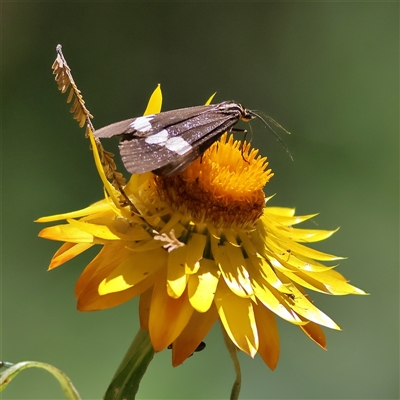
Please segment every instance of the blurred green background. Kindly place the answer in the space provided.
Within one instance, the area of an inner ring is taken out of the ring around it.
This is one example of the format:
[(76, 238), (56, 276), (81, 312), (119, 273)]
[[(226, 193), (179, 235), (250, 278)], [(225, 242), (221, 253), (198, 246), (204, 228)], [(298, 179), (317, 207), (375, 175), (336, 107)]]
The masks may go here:
[[(312, 295), (316, 304), (342, 327), (342, 332), (326, 330), (329, 350), (325, 353), (295, 327), (280, 321), (281, 360), (273, 373), (260, 360), (241, 355), (243, 378), (241, 399), (399, 399), (399, 162), (398, 155), (399, 69), (399, 2), (317, 2), (275, 3), (187, 2), (183, 3), (145, 2), (2, 2), (2, 222), (2, 359), (11, 362), (35, 360), (51, 363), (69, 375), (84, 399), (100, 399), (138, 328), (137, 301), (103, 312), (81, 313), (75, 310), (74, 283), (93, 253), (83, 255), (50, 273), (45, 271), (58, 243), (36, 238), (43, 226), (32, 222), (40, 216), (80, 209), (104, 196), (84, 132), (71, 118), (65, 96), (59, 93), (51, 73), (57, 43), (61, 43), (68, 62), (97, 127), (141, 114), (153, 89), (161, 82), (164, 95), (163, 110), (202, 104), (216, 90), (215, 102), (233, 99), (252, 109), (263, 110), (293, 133), (283, 138), (295, 158), (293, 162), (258, 120), (253, 123), (253, 144), (268, 156), (275, 175), (266, 189), (268, 195), (277, 193), (270, 205), (296, 207), (299, 214), (321, 212), (310, 226), (323, 229), (341, 228), (337, 234), (315, 248), (347, 257), (337, 269), (355, 285), (372, 294), (367, 297), (340, 297)], [(157, 355), (144, 378), (138, 397), (142, 399), (228, 399), (234, 373), (217, 325), (206, 338), (207, 348), (173, 370), (169, 350)], [(2, 399), (60, 399), (64, 394), (47, 372), (31, 369), (23, 372), (2, 394)], [(109, 140), (105, 148), (116, 149), (116, 144)]]

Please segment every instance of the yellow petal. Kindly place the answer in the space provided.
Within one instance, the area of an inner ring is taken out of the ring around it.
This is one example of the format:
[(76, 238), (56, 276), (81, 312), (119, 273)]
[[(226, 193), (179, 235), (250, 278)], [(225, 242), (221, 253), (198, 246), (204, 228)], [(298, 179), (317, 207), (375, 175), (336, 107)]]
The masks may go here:
[(322, 348), (326, 351), (326, 340), (325, 335), (321, 327), (317, 324), (313, 322), (309, 322), (307, 325), (299, 326), (307, 336), (320, 346)]
[(287, 321), (297, 325), (305, 324), (305, 322), (292, 310), (289, 307), (285, 306), (285, 302), (283, 301), (282, 296), (277, 290), (269, 285), (255, 269), (251, 274), (252, 278), (252, 283), (255, 295), (262, 303), (274, 313)]
[(206, 236), (201, 234), (192, 233), (190, 239), (185, 247), (187, 248), (186, 255), (186, 261), (185, 270), (187, 274), (193, 274), (197, 273), (198, 269), (199, 269), (200, 265), (199, 261), (202, 259), (207, 240)]
[(167, 259), (167, 252), (163, 249), (159, 249), (143, 254), (141, 253), (131, 252), (124, 257), (123, 261), (110, 272), (107, 277), (103, 279), (98, 288), (100, 296), (102, 295), (125, 290), (137, 284), (160, 268), (166, 265)]
[(161, 112), (162, 104), (162, 96), (161, 87), (159, 83), (156, 88), (153, 92), (150, 98), (146, 109), (143, 115), (157, 114)]
[(289, 279), (305, 288), (310, 289), (317, 292), (329, 294), (330, 293), (327, 289), (325, 285), (315, 279), (312, 278), (301, 272), (297, 273), (293, 273), (285, 271), (284, 275), (288, 277)]
[(94, 243), (94, 236), (76, 227), (69, 224), (64, 225), (58, 225), (44, 228), (39, 234), (38, 236), (43, 238), (48, 239), (67, 242), (80, 243)]
[(190, 303), (194, 309), (201, 313), (208, 311), (212, 304), (219, 279), (221, 273), (217, 267), (214, 260), (202, 259), (200, 262), (200, 269), (196, 274), (190, 275), (188, 285), (188, 295)]
[(157, 240), (150, 240), (148, 241), (143, 241), (136, 243), (129, 243), (127, 246), (131, 251), (140, 253), (147, 252), (155, 250), (162, 248), (165, 243), (161, 241)]
[(242, 298), (235, 295), (225, 283), (224, 281), (220, 280), (215, 297), (215, 304), (217, 308), (220, 319), (228, 335), (234, 344), (240, 349), (252, 357), (254, 357), (257, 352), (259, 343), (256, 323), (251, 300), (247, 298)]
[[(96, 219), (88, 222), (91, 222), (102, 225), (107, 225), (110, 230), (122, 240), (132, 242), (132, 240), (139, 241), (135, 244), (141, 243), (145, 240), (151, 240), (152, 236), (140, 225), (128, 220), (124, 217), (118, 217), (113, 219), (110, 224), (110, 219)], [(81, 220), (84, 221), (85, 217)]]
[(307, 319), (316, 323), (336, 330), (340, 330), (340, 327), (329, 317), (310, 302), (306, 295), (300, 292), (293, 283), (288, 283), (287, 286), (294, 295), (293, 299), (290, 298), (287, 302), (291, 309), (295, 311), (299, 315)]
[(265, 280), (272, 286), (279, 290), (284, 284), (279, 280), (271, 266), (266, 259), (258, 254), (256, 249), (254, 245), (250, 239), (247, 233), (241, 232), (239, 235), (243, 247), (248, 257), (246, 260), (247, 267), (249, 270), (249, 261), (253, 266), (253, 268), (250, 267), (251, 271), (254, 268), (260, 272)]
[(211, 104), (212, 101), (217, 92), (214, 92), (214, 95), (213, 93), (207, 101), (206, 101), (205, 105), (207, 105)]
[[(240, 297), (249, 297), (252, 293), (252, 288), (250, 293), (246, 292), (249, 287), (249, 283), (247, 271), (245, 270), (244, 266), (241, 266), (241, 260), (237, 252), (230, 254), (230, 253), (234, 247), (228, 243), (224, 245), (219, 245), (217, 240), (213, 237), (211, 237), (211, 244), (213, 256), (217, 263), (224, 279), (231, 291), (236, 295)], [(242, 281), (245, 285), (245, 287), (242, 286)]]
[(185, 290), (187, 281), (187, 277), (185, 271), (186, 258), (187, 250), (187, 246), (183, 246), (174, 250), (168, 254), (167, 286), (168, 293), (171, 297), (175, 298), (179, 298)]
[(101, 200), (83, 209), (67, 213), (60, 214), (51, 216), (41, 217), (34, 222), (52, 222), (60, 220), (64, 220), (74, 218), (78, 218), (89, 215), (110, 210), (109, 204), (106, 200)]
[(368, 294), (360, 289), (354, 286), (347, 283), (347, 282), (340, 279), (334, 274), (339, 274), (335, 271), (325, 271), (327, 272), (320, 273), (306, 272), (305, 274), (312, 278), (317, 280), (324, 284), (329, 292), (335, 295), (341, 295), (354, 294), (363, 295)]
[(80, 254), (88, 249), (94, 245), (91, 243), (82, 243), (74, 244), (76, 243), (65, 242), (54, 255), (49, 266), (48, 270), (51, 270), (59, 266)]
[(271, 370), (275, 369), (279, 360), (280, 348), (280, 343), (278, 329), (274, 314), (264, 306), (260, 304), (253, 304), (259, 338), (260, 341), (258, 351), (263, 360)]
[(223, 229), (223, 233), (222, 235), (226, 238), (229, 243), (236, 247), (240, 247), (240, 245), (238, 243), (238, 234), (235, 230), (231, 229)]
[(112, 307), (120, 304), (136, 296), (146, 290), (154, 283), (157, 275), (153, 274), (149, 275), (139, 283), (132, 287), (123, 291), (102, 295), (99, 292), (99, 286), (104, 277), (112, 273), (118, 266), (131, 252), (124, 247), (123, 244), (116, 242), (110, 242), (104, 246), (100, 252), (91, 263), (87, 266), (76, 284), (75, 293), (78, 300), (78, 309), (84, 311), (88, 311)]
[(264, 247), (264, 252), (274, 255), (275, 254), (281, 254), (290, 250), (291, 253), (297, 254), (301, 256), (323, 261), (331, 261), (343, 259), (344, 258), (325, 253), (308, 247), (300, 244), (288, 239), (285, 240), (285, 242), (280, 242), (279, 239), (275, 238), (271, 235), (266, 237)]
[(120, 240), (120, 237), (111, 232), (109, 228), (104, 225), (100, 225), (69, 219), (68, 223), (84, 232), (88, 233), (95, 237), (106, 240)]
[(117, 306), (126, 302), (146, 291), (154, 284), (155, 280), (154, 276), (152, 275), (147, 278), (133, 287), (121, 292), (112, 293), (105, 295), (101, 295), (98, 293), (98, 289), (96, 285), (88, 285), (85, 290), (78, 299), (77, 307), (79, 311), (93, 311), (105, 309)]
[(302, 272), (323, 272), (328, 271), (336, 267), (335, 265), (331, 266), (327, 266), (307, 257), (291, 254), (293, 253), (287, 254), (287, 253), (283, 256), (287, 258), (285, 259), (277, 254), (272, 260), (271, 258), (271, 264), (279, 268), (283, 266), (287, 268), (285, 269), (297, 273), (299, 269)]
[(195, 351), (197, 347), (205, 337), (215, 322), (218, 318), (218, 314), (214, 305), (205, 313), (199, 313), (194, 311), (188, 323), (176, 340), (173, 342), (172, 351), (172, 365), (175, 367), (179, 365), (183, 362)]
[(180, 237), (183, 231), (183, 230), (187, 230), (180, 224), (180, 221), (182, 217), (179, 213), (172, 213), (174, 214), (167, 216), (170, 218), (167, 218), (167, 222), (163, 227), (160, 233), (164, 233), (168, 234), (171, 232), (172, 228), (175, 232), (176, 237)]
[(94, 159), (95, 160), (95, 164), (106, 191), (109, 195), (116, 207), (121, 208), (120, 203), (116, 195), (116, 191), (115, 190), (107, 178), (102, 165), (98, 151), (96, 141), (90, 128), (87, 128), (87, 132), (90, 140)]
[(152, 344), (156, 352), (164, 349), (176, 339), (188, 323), (193, 312), (193, 309), (188, 300), (186, 292), (176, 300), (169, 296), (166, 289), (166, 283), (165, 279), (158, 279), (154, 287), (153, 292), (150, 309), (149, 322), (149, 332)]
[(265, 279), (267, 283), (276, 289), (281, 290), (283, 284), (279, 278), (277, 277), (276, 273), (269, 263), (265, 258), (261, 257), (250, 257), (249, 261), (257, 268), (258, 267), (261, 275), (263, 279)]
[[(125, 192), (134, 196), (139, 200), (141, 197), (142, 190), (143, 190), (147, 189), (154, 176), (155, 175), (151, 172), (146, 172), (148, 173), (138, 174), (132, 174), (125, 188)], [(151, 207), (151, 204), (147, 205)]]
[(246, 266), (246, 262), (243, 255), (242, 248), (236, 247), (229, 243), (226, 243), (226, 249), (227, 253), (230, 260), (230, 264), (235, 272), (238, 281), (240, 285), (248, 295), (252, 295), (253, 291), (250, 280), (249, 272), (247, 270)]
[(120, 242), (110, 242), (105, 245), (102, 248), (96, 256), (86, 267), (76, 283), (75, 288), (75, 295), (78, 299), (86, 288), (87, 285), (95, 286), (97, 293), (98, 291), (98, 287), (101, 281), (113, 271), (124, 259), (130, 252)]
[[(273, 214), (279, 216), (291, 217), (294, 216), (295, 212), (295, 208), (279, 207), (266, 207), (264, 213), (267, 214)], [(270, 198), (266, 199), (269, 200)]]
[(308, 243), (320, 241), (324, 240), (328, 238), (338, 231), (339, 228), (332, 230), (328, 230), (306, 229), (302, 229), (292, 228), (289, 235), (290, 239), (299, 242), (304, 242)]
[(318, 215), (318, 213), (306, 215), (298, 216), (293, 215), (293, 216), (275, 214), (270, 212), (270, 207), (266, 207), (263, 217), (261, 219), (262, 223), (266, 225), (267, 230), (270, 225), (271, 227), (271, 223), (277, 227), (281, 226), (282, 228), (286, 228), (303, 222), (313, 218)]
[[(140, 326), (142, 330), (148, 330), (149, 328), (149, 318), (151, 302), (152, 295), (153, 291), (153, 287), (149, 287), (145, 292), (141, 293), (140, 297), (139, 306), (139, 312)], [(156, 280), (155, 281), (163, 274), (158, 273), (157, 271), (154, 275), (156, 276)]]

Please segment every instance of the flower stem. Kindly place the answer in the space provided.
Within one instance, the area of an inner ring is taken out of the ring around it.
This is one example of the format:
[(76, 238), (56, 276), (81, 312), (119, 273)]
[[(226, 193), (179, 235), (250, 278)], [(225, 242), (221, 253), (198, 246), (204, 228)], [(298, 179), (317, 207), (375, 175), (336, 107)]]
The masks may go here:
[(221, 327), (223, 334), (224, 341), (233, 362), (234, 367), (236, 375), (236, 378), (232, 387), (230, 398), (230, 400), (238, 400), (240, 392), (241, 386), (241, 375), (240, 364), (237, 355), (237, 348), (228, 336), (223, 326)]
[(134, 399), (138, 391), (140, 382), (144, 375), (150, 362), (153, 358), (155, 352), (152, 346), (148, 332), (148, 331), (139, 330), (131, 345), (115, 374), (104, 396), (104, 400)]

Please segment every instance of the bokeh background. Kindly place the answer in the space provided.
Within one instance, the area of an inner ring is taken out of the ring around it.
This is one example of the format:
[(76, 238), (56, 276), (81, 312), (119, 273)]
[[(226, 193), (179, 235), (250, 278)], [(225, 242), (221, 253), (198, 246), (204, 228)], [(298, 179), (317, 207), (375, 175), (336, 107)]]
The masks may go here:
[[(295, 158), (293, 162), (272, 135), (257, 121), (253, 123), (253, 144), (269, 157), (275, 176), (266, 189), (268, 195), (276, 193), (271, 205), (296, 207), (299, 214), (321, 212), (310, 226), (323, 229), (342, 228), (335, 236), (315, 248), (347, 257), (337, 269), (371, 296), (312, 296), (317, 304), (343, 328), (343, 332), (327, 331), (328, 352), (321, 350), (295, 327), (280, 321), (281, 360), (273, 373), (259, 359), (240, 356), (243, 374), (242, 399), (399, 399), (399, 117), (399, 2), (51, 2), (2, 2), (2, 304), (1, 359), (11, 362), (37, 360), (53, 364), (69, 375), (84, 399), (100, 399), (138, 328), (137, 301), (106, 311), (90, 313), (76, 312), (73, 285), (93, 253), (84, 255), (51, 272), (46, 272), (48, 262), (59, 244), (36, 237), (42, 226), (33, 222), (37, 217), (78, 209), (101, 198), (103, 192), (84, 133), (71, 118), (65, 96), (59, 93), (51, 73), (57, 43), (61, 43), (75, 79), (98, 126), (141, 114), (153, 89), (161, 82), (164, 95), (163, 110), (201, 104), (217, 90), (216, 102), (233, 99), (249, 108), (263, 110), (293, 133), (282, 137)], [(206, 338), (207, 348), (173, 370), (168, 349), (155, 357), (141, 385), (138, 399), (227, 399), (235, 375), (217, 325)], [(45, 371), (30, 369), (23, 372), (2, 394), (3, 399), (58, 399), (64, 397), (57, 383)], [(108, 141), (105, 148), (116, 149), (116, 142)]]

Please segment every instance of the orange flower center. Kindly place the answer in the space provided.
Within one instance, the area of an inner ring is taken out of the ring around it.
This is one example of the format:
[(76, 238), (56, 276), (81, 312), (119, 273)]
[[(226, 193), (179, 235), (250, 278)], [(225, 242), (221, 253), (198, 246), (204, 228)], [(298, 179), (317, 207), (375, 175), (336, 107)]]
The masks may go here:
[(237, 226), (244, 228), (251, 227), (261, 217), (265, 203), (263, 188), (273, 175), (270, 169), (265, 169), (268, 165), (265, 158), (257, 156), (258, 150), (250, 149), (250, 144), (234, 141), (232, 134), (227, 141), (227, 135), (223, 134), (219, 142), (214, 143), (205, 153), (180, 174), (170, 177), (156, 177), (156, 184), (161, 198), (168, 203), (170, 207), (184, 215), (189, 215), (190, 219), (196, 223), (209, 222), (216, 226), (226, 227)]

